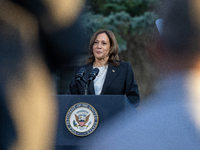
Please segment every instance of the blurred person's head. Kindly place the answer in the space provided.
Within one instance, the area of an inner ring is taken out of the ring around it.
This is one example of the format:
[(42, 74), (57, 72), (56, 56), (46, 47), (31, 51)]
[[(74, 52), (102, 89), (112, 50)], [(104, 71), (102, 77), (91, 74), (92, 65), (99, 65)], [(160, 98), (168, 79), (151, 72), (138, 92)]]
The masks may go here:
[(165, 0), (161, 0), (160, 11), (160, 17), (163, 19), (162, 26), (160, 33), (159, 50), (158, 52), (162, 55), (159, 55), (162, 60), (162, 70), (184, 70), (192, 67), (196, 61), (199, 56), (199, 50), (198, 41), (200, 33), (199, 30), (199, 26), (196, 25), (197, 20), (199, 15), (200, 15), (199, 13), (194, 11), (194, 1), (182, 0), (170, 0), (172, 1)]
[(84, 5), (84, 0), (80, 2), (79, 1), (69, 0), (65, 1), (61, 0), (56, 1), (40, 0), (31, 1), (25, 0), (14, 0), (8, 1), (0, 1), (0, 71), (0, 107), (1, 111), (0, 122), (0, 135), (1, 139), (0, 144), (0, 149), (35, 149), (40, 150), (49, 149), (54, 149), (57, 120), (57, 102), (54, 95), (56, 94), (54, 83), (51, 72), (68, 63), (73, 59), (75, 55), (79, 54), (83, 51), (85, 42), (83, 25), (78, 17)]
[(117, 65), (119, 64), (115, 61), (119, 61), (118, 50), (118, 44), (115, 36), (113, 32), (109, 30), (103, 29), (99, 29), (101, 30), (96, 31), (92, 37), (90, 41), (89, 48), (89, 55), (90, 55), (87, 60), (87, 63), (91, 63), (95, 61), (95, 59), (101, 59), (108, 58), (108, 62), (112, 63), (113, 65)]
[(54, 72), (63, 67), (68, 65), (76, 56), (83, 53), (86, 48), (87, 43), (89, 42), (89, 38), (87, 33), (85, 30), (81, 15), (83, 14), (85, 4), (87, 0), (76, 1), (78, 0), (58, 0), (54, 1), (44, 0), (36, 0), (32, 1), (28, 0), (12, 0), (10, 1), (25, 9), (38, 21), (39, 33), (38, 39), (40, 43), (40, 48), (41, 46), (40, 52), (43, 56), (43, 58), (49, 69)]

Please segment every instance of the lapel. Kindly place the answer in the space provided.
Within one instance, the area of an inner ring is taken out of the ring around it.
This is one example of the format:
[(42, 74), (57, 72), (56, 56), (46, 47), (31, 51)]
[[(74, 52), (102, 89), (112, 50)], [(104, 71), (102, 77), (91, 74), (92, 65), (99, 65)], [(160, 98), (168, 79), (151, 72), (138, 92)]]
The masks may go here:
[(112, 66), (114, 65), (109, 64), (106, 77), (104, 82), (102, 90), (101, 95), (105, 95), (103, 94), (105, 93), (108, 86), (108, 84), (109, 86), (111, 82), (112, 84), (112, 81), (116, 78), (120, 71), (120, 66), (118, 67)]
[[(87, 65), (86, 65), (85, 69), (86, 67), (86, 72), (84, 76), (84, 80), (85, 78), (87, 82), (88, 80), (89, 73), (91, 73), (93, 69), (93, 64), (92, 63)], [(88, 88), (88, 94), (89, 94), (92, 95), (90, 94), (95, 95), (94, 88), (94, 84), (92, 80)]]

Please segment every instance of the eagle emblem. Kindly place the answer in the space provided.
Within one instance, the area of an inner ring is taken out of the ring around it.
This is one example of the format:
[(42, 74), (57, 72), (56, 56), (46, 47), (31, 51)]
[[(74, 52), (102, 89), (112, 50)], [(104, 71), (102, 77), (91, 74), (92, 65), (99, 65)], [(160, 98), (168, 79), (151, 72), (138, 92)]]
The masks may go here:
[(90, 116), (89, 112), (86, 110), (79, 110), (78, 112), (74, 114), (75, 118), (75, 120), (73, 120), (73, 124), (75, 128), (76, 127), (80, 129), (81, 130), (87, 129), (91, 123), (91, 121), (88, 123)]
[(98, 114), (94, 107), (91, 105), (90, 104), (81, 102), (82, 103), (77, 103), (72, 106), (68, 111), (65, 118), (65, 122), (68, 129), (71, 133), (77, 136), (86, 136), (90, 134), (97, 128), (99, 120)]
[(80, 125), (78, 126), (84, 127), (82, 126), (87, 126), (85, 125), (89, 120), (90, 114), (87, 116), (86, 117), (82, 116), (77, 116), (75, 113), (76, 122)]

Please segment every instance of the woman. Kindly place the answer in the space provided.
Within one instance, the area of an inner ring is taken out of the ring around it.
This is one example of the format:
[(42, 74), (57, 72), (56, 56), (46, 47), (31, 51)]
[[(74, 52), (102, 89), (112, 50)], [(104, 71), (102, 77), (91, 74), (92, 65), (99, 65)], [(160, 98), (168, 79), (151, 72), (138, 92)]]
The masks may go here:
[(95, 79), (90, 83), (87, 92), (88, 94), (99, 95), (122, 95), (126, 94), (131, 103), (136, 107), (138, 106), (140, 101), (138, 87), (134, 79), (134, 75), (131, 67), (129, 63), (120, 61), (118, 54), (118, 45), (115, 36), (111, 30), (101, 29), (96, 32), (92, 37), (90, 41), (89, 50), (90, 55), (87, 59), (87, 65), (79, 67), (75, 69), (75, 73), (70, 85), (68, 93), (71, 94), (84, 94), (85, 92), (84, 88), (85, 83), (81, 80), (77, 80), (77, 73), (81, 70), (79, 69), (85, 68), (86, 72), (83, 77), (87, 82), (89, 73), (91, 73), (94, 68), (98, 68), (99, 72)]

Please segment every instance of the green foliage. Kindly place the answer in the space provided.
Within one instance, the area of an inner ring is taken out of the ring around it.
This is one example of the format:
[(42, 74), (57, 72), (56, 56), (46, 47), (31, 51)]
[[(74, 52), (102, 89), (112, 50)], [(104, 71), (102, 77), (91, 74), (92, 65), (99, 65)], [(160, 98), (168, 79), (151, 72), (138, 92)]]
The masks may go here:
[(89, 0), (90, 4), (89, 8), (89, 12), (84, 15), (84, 23), (88, 29), (91, 36), (96, 31), (103, 28), (108, 29), (113, 31), (117, 39), (119, 46), (119, 51), (128, 49), (127, 48), (127, 42), (124, 37), (129, 36), (141, 35), (145, 32), (149, 32), (153, 31), (154, 28), (153, 28), (155, 21), (158, 17), (153, 11), (150, 11), (151, 7), (159, 0)]
[(89, 0), (89, 1), (91, 5), (91, 9), (95, 14), (98, 13), (105, 15), (105, 16), (110, 14), (112, 12), (117, 12), (124, 11), (128, 12), (131, 16), (140, 15), (142, 14), (150, 8), (157, 0)]

